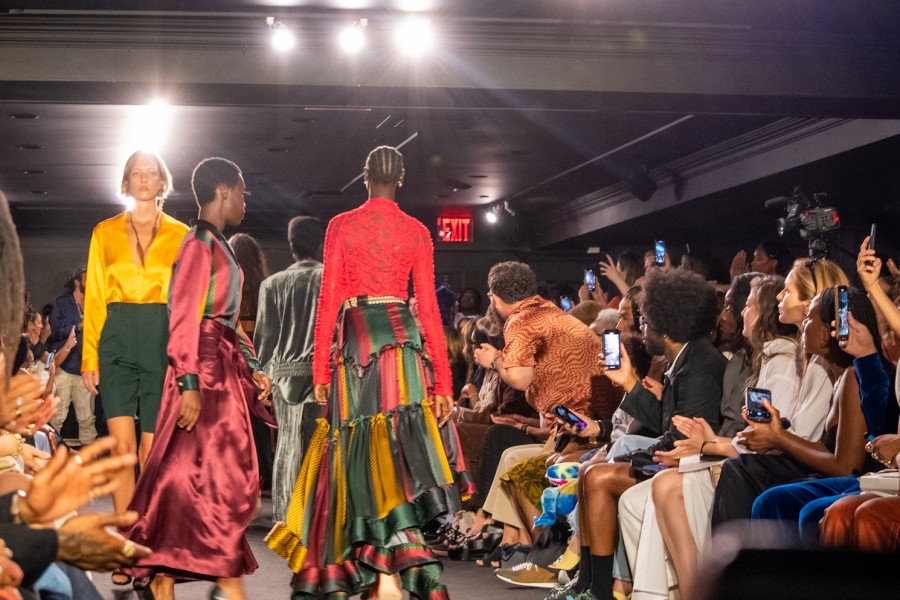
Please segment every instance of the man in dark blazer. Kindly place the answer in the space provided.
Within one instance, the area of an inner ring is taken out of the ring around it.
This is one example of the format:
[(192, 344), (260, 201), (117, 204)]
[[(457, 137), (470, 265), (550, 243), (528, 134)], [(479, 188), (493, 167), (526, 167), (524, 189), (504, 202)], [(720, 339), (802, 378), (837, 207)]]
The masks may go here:
[[(581, 470), (578, 482), (578, 498), (582, 545), (581, 562), (577, 584), (567, 592), (573, 595), (589, 590), (597, 600), (612, 600), (612, 569), (617, 527), (618, 498), (648, 475), (642, 475), (641, 467), (653, 464), (652, 457), (656, 451), (672, 450), (675, 440), (684, 438), (672, 425), (672, 416), (703, 417), (714, 428), (718, 427), (723, 377), (727, 360), (707, 340), (716, 323), (718, 308), (714, 289), (700, 276), (683, 269), (664, 272), (658, 271), (646, 277), (641, 298), (641, 327), (645, 346), (651, 355), (665, 355), (670, 366), (665, 375), (660, 399), (644, 386), (632, 366), (625, 349), (621, 350), (621, 367), (616, 370), (607, 369), (601, 359), (602, 372), (627, 392), (620, 408), (633, 416), (651, 433), (660, 437), (648, 448), (620, 456), (613, 463), (599, 462)], [(597, 423), (591, 422), (581, 435), (603, 435)]]

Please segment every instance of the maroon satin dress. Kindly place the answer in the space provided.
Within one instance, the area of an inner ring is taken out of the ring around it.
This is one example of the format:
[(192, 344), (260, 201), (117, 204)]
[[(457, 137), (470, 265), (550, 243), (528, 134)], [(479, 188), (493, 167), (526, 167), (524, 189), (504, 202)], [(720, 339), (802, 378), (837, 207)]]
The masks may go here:
[[(180, 580), (230, 578), (252, 573), (258, 566), (244, 534), (255, 515), (259, 490), (258, 468), (249, 415), (251, 410), (273, 425), (272, 415), (258, 404), (252, 372), (258, 368), (249, 343), (237, 328), (242, 274), (224, 237), (212, 225), (201, 223), (189, 232), (176, 261), (169, 298), (170, 338), (167, 350), (170, 359), (152, 449), (138, 481), (129, 509), (139, 512), (139, 520), (126, 533), (127, 538), (153, 549), (153, 554), (128, 572), (138, 578), (161, 572)], [(179, 427), (181, 389), (199, 389), (202, 404), (199, 419), (192, 432)]]

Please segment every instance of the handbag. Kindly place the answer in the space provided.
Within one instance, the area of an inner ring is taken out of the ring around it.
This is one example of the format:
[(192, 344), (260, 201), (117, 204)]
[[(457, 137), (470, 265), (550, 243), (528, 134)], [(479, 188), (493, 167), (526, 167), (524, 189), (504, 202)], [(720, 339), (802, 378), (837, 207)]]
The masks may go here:
[(897, 469), (887, 469), (881, 471), (867, 474), (860, 477), (859, 485), (862, 492), (874, 494), (879, 496), (888, 497), (900, 495), (900, 474)]

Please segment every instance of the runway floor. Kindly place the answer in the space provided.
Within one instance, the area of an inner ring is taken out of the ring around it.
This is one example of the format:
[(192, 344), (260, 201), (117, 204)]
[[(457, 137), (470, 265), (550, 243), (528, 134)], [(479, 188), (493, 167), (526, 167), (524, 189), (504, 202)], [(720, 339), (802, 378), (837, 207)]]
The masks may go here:
[[(263, 511), (248, 531), (248, 537), (260, 568), (246, 580), (246, 587), (249, 598), (264, 600), (290, 600), (289, 582), (291, 574), (284, 561), (268, 549), (262, 539), (271, 527), (271, 502), (264, 498)], [(451, 598), (471, 600), (507, 598), (518, 600), (542, 600), (547, 596), (548, 590), (515, 587), (497, 579), (490, 569), (476, 567), (473, 563), (467, 563), (445, 560), (443, 581), (448, 587)], [(139, 597), (128, 587), (112, 586), (109, 574), (94, 574), (94, 582), (105, 600), (135, 600)], [(178, 600), (206, 600), (212, 585), (204, 581), (177, 585), (176, 592)], [(82, 512), (94, 510), (111, 511), (111, 501), (104, 499), (86, 507)]]

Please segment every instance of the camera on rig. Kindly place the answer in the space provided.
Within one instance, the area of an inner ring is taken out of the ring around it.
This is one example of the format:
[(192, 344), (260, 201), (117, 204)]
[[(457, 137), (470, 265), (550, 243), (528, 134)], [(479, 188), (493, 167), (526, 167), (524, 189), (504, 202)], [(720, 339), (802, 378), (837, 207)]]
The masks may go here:
[(783, 237), (787, 234), (799, 230), (800, 237), (808, 242), (810, 257), (824, 257), (828, 255), (828, 235), (840, 227), (840, 219), (836, 210), (832, 207), (824, 206), (827, 197), (827, 193), (814, 193), (811, 199), (797, 186), (789, 198), (782, 196), (765, 201), (766, 208), (785, 206), (786, 213), (784, 217), (777, 219), (776, 228), (779, 236)]

